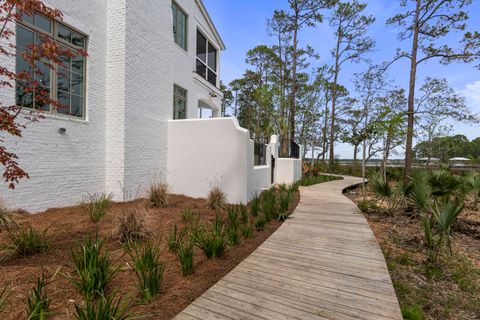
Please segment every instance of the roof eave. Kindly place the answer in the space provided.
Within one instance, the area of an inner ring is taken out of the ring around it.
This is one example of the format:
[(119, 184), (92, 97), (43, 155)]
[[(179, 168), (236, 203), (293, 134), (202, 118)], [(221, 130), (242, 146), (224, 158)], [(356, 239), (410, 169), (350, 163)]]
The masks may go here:
[(213, 31), (216, 39), (220, 45), (220, 48), (223, 52), (226, 48), (225, 45), (219, 33), (205, 6), (202, 0), (195, 0), (200, 8), (202, 12), (206, 18), (209, 25)]

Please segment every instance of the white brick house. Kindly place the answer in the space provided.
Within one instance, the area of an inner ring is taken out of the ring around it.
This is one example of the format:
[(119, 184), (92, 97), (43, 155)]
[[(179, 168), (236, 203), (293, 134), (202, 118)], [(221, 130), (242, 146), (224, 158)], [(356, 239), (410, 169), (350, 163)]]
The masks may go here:
[[(46, 0), (47, 5), (63, 11), (63, 23), (45, 21), (42, 17), (28, 18), (16, 25), (17, 46), (38, 32), (50, 33), (67, 46), (84, 45), (89, 53), (83, 62), (69, 62), (68, 80), (53, 72), (45, 84), (56, 98), (65, 98), (69, 103), (68, 115), (46, 111), (46, 119), (28, 126), (21, 139), (8, 139), (7, 146), (19, 155), (21, 166), (30, 174), (30, 179), (22, 180), (15, 190), (8, 190), (5, 184), (0, 185), (0, 197), (12, 208), (21, 207), (33, 212), (53, 207), (72, 205), (80, 202), (85, 194), (105, 192), (113, 194), (116, 200), (131, 199), (143, 195), (153, 181), (166, 181), (167, 175), (168, 132), (169, 120), (176, 118), (198, 118), (200, 108), (205, 108), (215, 117), (220, 115), (222, 94), (219, 89), (220, 53), (225, 47), (201, 0), (56, 0)], [(0, 97), (6, 105), (12, 104), (16, 94), (13, 89), (0, 92)], [(14, 58), (0, 62), (13, 70), (20, 65)]]

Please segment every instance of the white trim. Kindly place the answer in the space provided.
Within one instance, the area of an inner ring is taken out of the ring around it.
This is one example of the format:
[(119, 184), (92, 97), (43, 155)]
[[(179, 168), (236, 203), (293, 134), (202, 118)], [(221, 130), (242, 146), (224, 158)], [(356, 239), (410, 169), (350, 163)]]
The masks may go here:
[(220, 45), (220, 50), (222, 51), (226, 50), (225, 44), (224, 43), (208, 12), (202, 0), (195, 0), (195, 1), (200, 8), (200, 10), (206, 19), (209, 26), (213, 31), (215, 37), (217, 41)]

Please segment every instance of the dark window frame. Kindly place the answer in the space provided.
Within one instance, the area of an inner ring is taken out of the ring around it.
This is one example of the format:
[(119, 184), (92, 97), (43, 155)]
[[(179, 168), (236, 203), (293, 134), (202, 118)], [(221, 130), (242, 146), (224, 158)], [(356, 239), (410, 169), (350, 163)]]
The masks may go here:
[[(35, 25), (33, 20), (33, 24), (27, 21), (21, 20), (16, 20), (16, 28), (19, 26), (34, 34), (34, 42), (38, 37), (37, 33), (51, 38), (56, 42), (69, 49), (74, 53), (78, 50), (82, 50), (87, 51), (88, 43), (88, 35), (73, 27), (57, 20), (53, 20), (43, 16), (41, 18), (50, 20), (50, 33)], [(81, 99), (81, 115), (67, 114), (61, 112), (49, 106), (48, 110), (43, 110), (44, 114), (51, 114), (56, 116), (82, 120), (86, 120), (86, 109), (87, 87), (86, 83), (87, 77), (87, 57), (82, 55), (82, 72), (80, 73), (73, 70), (72, 61), (70, 61), (68, 67), (64, 65), (63, 67), (58, 64), (54, 64), (53, 69), (49, 67), (50, 97), (52, 100), (59, 101), (58, 96), (58, 88), (59, 68), (69, 71), (69, 79), (73, 74), (81, 77), (82, 81), (79, 94), (73, 92), (72, 87), (73, 87), (72, 80), (69, 80), (70, 89), (68, 93), (69, 97), (69, 111), (72, 106), (72, 99)], [(79, 39), (83, 39), (83, 46), (75, 45), (72, 41), (72, 37), (70, 42), (63, 39), (58, 36), (58, 30), (60, 27), (66, 29), (72, 34), (78, 35)], [(22, 107), (30, 110), (40, 110), (33, 105), (33, 107), (24, 106)], [(25, 15), (26, 17), (34, 19), (34, 15), (30, 16)], [(16, 58), (21, 53), (16, 50)], [(16, 92), (18, 87), (16, 82)], [(16, 99), (17, 101), (17, 92)]]
[[(187, 117), (188, 96), (188, 90), (176, 84), (174, 84), (173, 91), (173, 120), (179, 120), (186, 119)], [(177, 104), (176, 106), (177, 99), (178, 99), (182, 100), (184, 104), (183, 117), (177, 117)], [(178, 94), (179, 91), (183, 91), (184, 95)]]
[[(197, 48), (196, 57), (196, 73), (206, 80), (211, 84), (216, 87), (218, 82), (218, 62), (219, 50), (208, 38), (200, 29), (197, 29), (197, 35), (196, 39), (197, 43), (196, 48)], [(206, 42), (205, 45), (206, 51), (205, 53), (206, 57), (204, 62), (199, 56), (198, 49), (199, 34), (204, 37)], [(211, 68), (209, 64), (209, 49), (211, 46), (215, 51), (215, 69)]]
[[(174, 1), (172, 1), (172, 12), (173, 26), (173, 30), (174, 42), (181, 48), (186, 51), (188, 51), (188, 16), (186, 12)], [(184, 41), (183, 46), (180, 42), (180, 36), (178, 31), (180, 22), (178, 18), (178, 13), (180, 13), (185, 17), (184, 34)]]

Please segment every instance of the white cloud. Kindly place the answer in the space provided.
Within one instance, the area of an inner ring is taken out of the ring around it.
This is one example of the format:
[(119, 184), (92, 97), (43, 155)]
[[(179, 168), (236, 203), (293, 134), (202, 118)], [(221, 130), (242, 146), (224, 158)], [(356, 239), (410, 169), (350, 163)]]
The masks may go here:
[(458, 90), (458, 92), (464, 96), (467, 100), (467, 104), (472, 111), (476, 112), (480, 112), (480, 80), (478, 80), (471, 83), (467, 84), (464, 89)]

